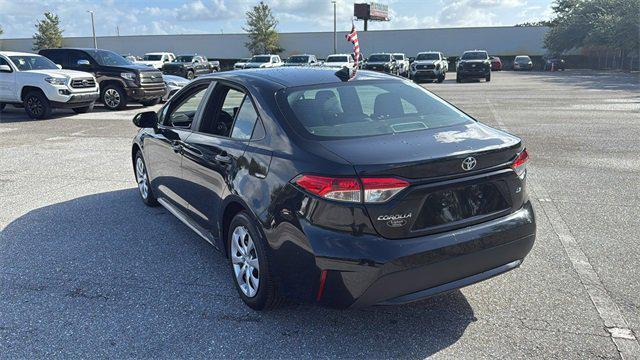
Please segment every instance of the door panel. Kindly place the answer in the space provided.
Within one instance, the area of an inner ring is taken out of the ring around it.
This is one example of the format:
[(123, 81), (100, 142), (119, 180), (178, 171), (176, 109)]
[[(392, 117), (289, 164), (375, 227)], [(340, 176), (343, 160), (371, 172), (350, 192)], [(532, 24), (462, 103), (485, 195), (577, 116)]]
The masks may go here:
[(189, 211), (194, 220), (202, 227), (209, 230), (217, 237), (218, 231), (217, 221), (223, 194), (233, 188), (233, 182), (242, 162), (242, 156), (247, 144), (236, 140), (200, 133), (193, 133), (184, 144), (183, 156), (183, 177), (189, 188), (186, 194), (190, 206)]
[[(14, 101), (18, 101), (19, 99), (17, 95), (18, 91), (16, 87), (16, 71), (10, 72), (0, 72), (0, 100), (8, 102)], [(0, 65), (7, 65), (13, 69), (6, 58), (0, 57)]]

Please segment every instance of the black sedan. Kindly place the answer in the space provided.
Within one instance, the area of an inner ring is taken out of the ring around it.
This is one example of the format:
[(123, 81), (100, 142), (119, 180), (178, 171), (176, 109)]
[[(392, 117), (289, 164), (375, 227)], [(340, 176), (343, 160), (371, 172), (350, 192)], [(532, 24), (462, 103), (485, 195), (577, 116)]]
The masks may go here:
[(131, 156), (141, 198), (149, 206), (162, 205), (229, 259), (229, 275), (244, 303), (256, 310), (273, 308), (286, 298), (340, 307), (407, 303), (477, 282), (518, 267), (533, 246), (536, 229), (533, 209), (526, 188), (528, 154), (519, 138), (480, 123), (423, 88), (401, 78), (362, 70), (352, 79), (328, 68), (288, 68), (234, 71), (202, 77), (185, 86), (157, 112), (138, 113), (133, 122), (142, 128), (133, 141)]

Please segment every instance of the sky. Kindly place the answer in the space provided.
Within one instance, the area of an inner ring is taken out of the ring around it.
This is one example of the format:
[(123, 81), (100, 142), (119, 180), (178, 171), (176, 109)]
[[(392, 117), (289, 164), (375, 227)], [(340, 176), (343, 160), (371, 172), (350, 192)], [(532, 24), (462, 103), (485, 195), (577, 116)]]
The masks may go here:
[[(258, 0), (156, 0), (152, 1), (132, 0), (0, 0), (0, 25), (5, 31), (1, 38), (30, 38), (34, 32), (34, 25), (45, 11), (51, 11), (60, 16), (64, 36), (91, 36), (91, 20), (88, 10), (94, 10), (96, 21), (96, 32), (98, 36), (113, 36), (119, 28), (119, 35), (217, 33), (241, 33), (245, 24), (245, 12), (258, 3)], [(524, 22), (550, 19), (552, 0), (380, 0), (376, 2), (389, 5), (391, 22), (369, 22), (369, 30), (513, 25)], [(279, 22), (277, 30), (282, 32), (333, 31), (333, 12), (331, 0), (263, 0), (271, 7), (276, 18)], [(366, 2), (366, 0), (337, 0), (337, 30), (345, 31), (350, 29), (354, 2)], [(362, 30), (363, 24), (356, 21), (356, 27)]]

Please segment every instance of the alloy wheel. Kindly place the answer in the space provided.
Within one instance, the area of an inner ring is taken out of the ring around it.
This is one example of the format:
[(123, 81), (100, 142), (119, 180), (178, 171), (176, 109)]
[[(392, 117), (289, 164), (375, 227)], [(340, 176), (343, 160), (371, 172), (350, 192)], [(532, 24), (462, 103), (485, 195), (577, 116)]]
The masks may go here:
[(256, 296), (259, 286), (259, 275), (260, 268), (257, 250), (250, 234), (245, 226), (237, 226), (232, 233), (231, 246), (231, 258), (234, 272), (237, 283), (244, 295), (250, 298)]
[(140, 155), (136, 160), (136, 177), (138, 185), (139, 190), (143, 199), (147, 199), (148, 195), (148, 184), (146, 171), (144, 163)]
[(121, 101), (119, 92), (115, 89), (111, 88), (105, 91), (104, 98), (104, 103), (110, 108), (114, 108), (118, 107)]
[(31, 114), (32, 114), (36, 117), (38, 117), (43, 113), (44, 109), (44, 107), (41, 101), (36, 96), (32, 96), (27, 99), (27, 100), (26, 104), (25, 104)]

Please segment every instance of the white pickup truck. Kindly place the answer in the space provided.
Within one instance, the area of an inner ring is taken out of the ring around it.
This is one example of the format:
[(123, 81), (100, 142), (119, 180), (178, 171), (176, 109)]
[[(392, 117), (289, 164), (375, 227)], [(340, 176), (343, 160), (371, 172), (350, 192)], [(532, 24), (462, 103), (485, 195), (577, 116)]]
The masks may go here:
[(41, 119), (50, 116), (53, 108), (69, 108), (78, 113), (90, 112), (99, 96), (99, 88), (94, 76), (89, 73), (71, 70), (63, 70), (47, 58), (36, 54), (15, 52), (0, 52), (0, 112), (4, 109), (7, 103), (19, 107), (24, 107), (29, 117), (33, 119)]
[(409, 77), (410, 66), (410, 62), (408, 58), (404, 53), (394, 53), (392, 54), (396, 61), (397, 62), (398, 72), (401, 76), (408, 77)]
[(173, 53), (165, 52), (156, 52), (152, 53), (146, 53), (142, 60), (135, 62), (142, 64), (155, 68), (159, 70), (162, 70), (163, 65), (166, 63), (175, 61), (176, 57)]

